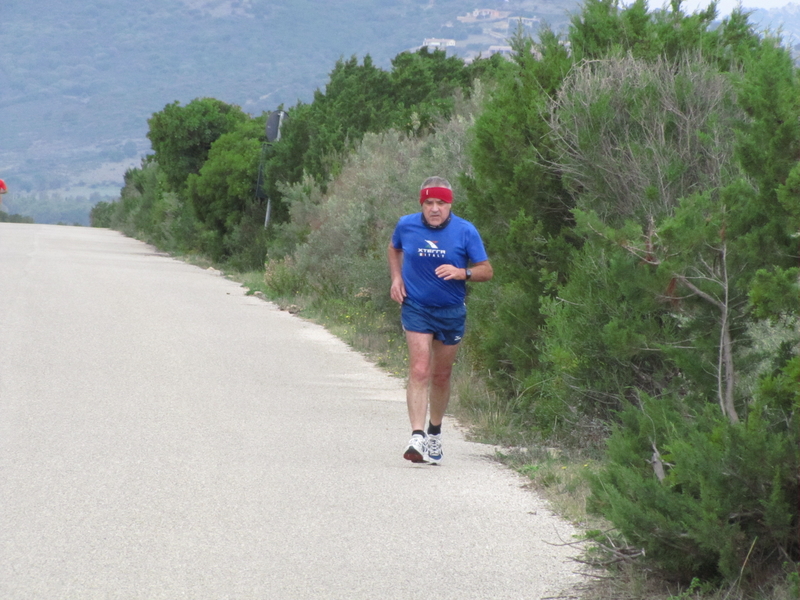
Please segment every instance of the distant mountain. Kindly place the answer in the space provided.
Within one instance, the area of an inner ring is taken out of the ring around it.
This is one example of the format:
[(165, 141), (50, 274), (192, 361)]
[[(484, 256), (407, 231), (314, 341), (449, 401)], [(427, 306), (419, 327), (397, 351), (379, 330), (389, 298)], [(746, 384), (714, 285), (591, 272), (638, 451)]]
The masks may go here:
[[(564, 28), (580, 4), (573, 0), (431, 0), (1, 0), (0, 15), (0, 175), (15, 194), (57, 189), (64, 194), (118, 191), (125, 167), (139, 164), (140, 157), (149, 150), (146, 119), (172, 101), (186, 103), (197, 97), (213, 97), (237, 105), (254, 115), (300, 101), (309, 102), (317, 88), (323, 88), (337, 58), (370, 55), (377, 65), (389, 69), (391, 59), (402, 51), (420, 46), (426, 38), (455, 40), (446, 50), (467, 57), (505, 43), (509, 17), (523, 17), (530, 26), (546, 20), (555, 28)], [(499, 12), (475, 15), (476, 7)]]
[[(465, 58), (502, 48), (519, 19), (535, 33), (543, 22), (562, 32), (582, 2), (578, 0), (0, 0), (0, 174), (11, 190), (0, 207), (32, 215), (33, 205), (51, 207), (34, 215), (39, 220), (74, 221), (75, 210), (53, 211), (60, 198), (80, 198), (79, 223), (88, 220), (87, 206), (119, 191), (125, 169), (139, 164), (140, 158), (149, 151), (146, 119), (175, 100), (185, 104), (197, 97), (213, 97), (237, 105), (253, 115), (311, 100), (316, 89), (323, 88), (337, 59), (370, 55), (376, 64), (387, 69), (396, 54), (429, 42)], [(800, 7), (791, 5), (784, 9), (756, 10), (752, 19), (765, 27), (783, 24), (786, 40), (800, 41)]]
[(787, 5), (781, 8), (772, 8), (768, 9), (758, 8), (752, 8), (751, 5), (758, 5), (758, 0), (743, 0), (742, 4), (747, 12), (751, 12), (750, 21), (760, 30), (769, 30), (775, 32), (780, 32), (785, 42), (796, 50), (796, 55), (800, 55), (800, 2), (787, 2)]

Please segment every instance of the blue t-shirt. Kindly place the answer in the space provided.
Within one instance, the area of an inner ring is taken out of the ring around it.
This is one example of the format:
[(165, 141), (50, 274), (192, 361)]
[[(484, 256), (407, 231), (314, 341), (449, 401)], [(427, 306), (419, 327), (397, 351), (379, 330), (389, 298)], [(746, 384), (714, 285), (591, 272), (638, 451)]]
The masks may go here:
[(424, 225), (421, 212), (401, 217), (394, 231), (391, 242), (394, 248), (403, 251), (402, 275), (407, 295), (409, 299), (423, 306), (440, 307), (463, 304), (466, 294), (466, 284), (464, 280), (444, 280), (435, 275), (435, 269), (441, 264), (450, 264), (460, 268), (466, 268), (471, 263), (478, 263), (488, 260), (482, 240), (476, 228), (470, 222), (451, 214), (451, 221), (443, 229), (434, 229)]

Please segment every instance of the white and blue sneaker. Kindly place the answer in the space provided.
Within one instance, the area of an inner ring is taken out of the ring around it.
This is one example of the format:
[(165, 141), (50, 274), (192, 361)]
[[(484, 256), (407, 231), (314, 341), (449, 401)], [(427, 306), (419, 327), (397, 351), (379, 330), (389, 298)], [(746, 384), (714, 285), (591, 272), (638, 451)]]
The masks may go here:
[(427, 441), (425, 436), (417, 433), (413, 434), (403, 455), (404, 459), (408, 460), (414, 463), (423, 463), (428, 462), (428, 456)]
[(428, 462), (438, 465), (442, 462), (443, 456), (441, 438), (441, 434), (428, 434), (427, 439), (427, 454)]

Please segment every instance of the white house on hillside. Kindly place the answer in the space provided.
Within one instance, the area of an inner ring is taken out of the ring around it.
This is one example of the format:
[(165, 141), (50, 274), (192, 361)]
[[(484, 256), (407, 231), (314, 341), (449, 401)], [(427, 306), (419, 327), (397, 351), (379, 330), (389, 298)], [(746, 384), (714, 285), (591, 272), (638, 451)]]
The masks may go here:
[(422, 46), (428, 48), (429, 50), (440, 49), (444, 50), (447, 47), (456, 47), (456, 40), (452, 39), (426, 38), (423, 42)]

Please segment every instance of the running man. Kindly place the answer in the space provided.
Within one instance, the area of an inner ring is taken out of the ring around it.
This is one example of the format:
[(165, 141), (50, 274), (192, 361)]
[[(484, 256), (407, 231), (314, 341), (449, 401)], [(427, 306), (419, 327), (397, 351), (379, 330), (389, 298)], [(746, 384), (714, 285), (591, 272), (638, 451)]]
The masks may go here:
[[(399, 219), (388, 248), (388, 259), (391, 276), (391, 298), (402, 305), (401, 316), (409, 353), (409, 374), (406, 393), (412, 435), (404, 454), (405, 459), (415, 463), (440, 464), (442, 460), (441, 425), (450, 397), (450, 379), (458, 347), (464, 334), (466, 318), (466, 282), (491, 281), (493, 271), (479, 233), (473, 224), (451, 213), (453, 197), (451, 183), (440, 177), (430, 177), (422, 185), (420, 193), (421, 212), (404, 216)], [(426, 432), (424, 423), (429, 409), (431, 413)]]

